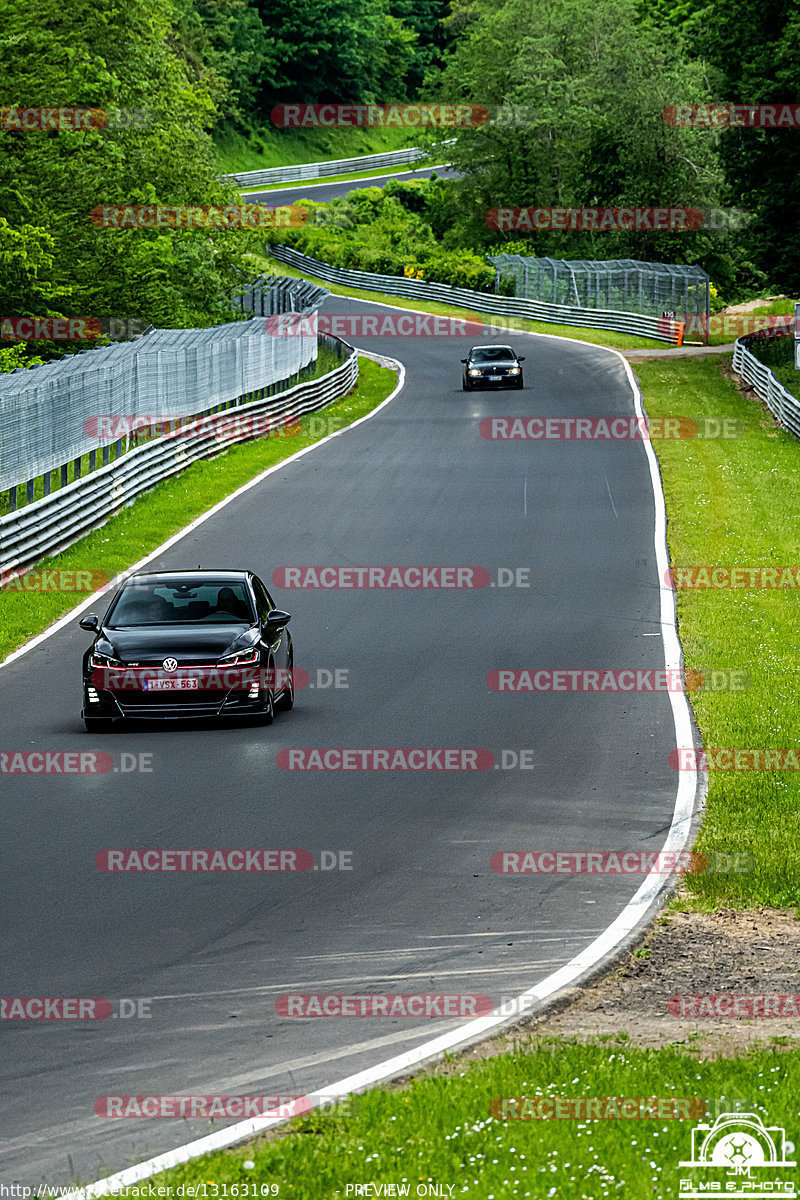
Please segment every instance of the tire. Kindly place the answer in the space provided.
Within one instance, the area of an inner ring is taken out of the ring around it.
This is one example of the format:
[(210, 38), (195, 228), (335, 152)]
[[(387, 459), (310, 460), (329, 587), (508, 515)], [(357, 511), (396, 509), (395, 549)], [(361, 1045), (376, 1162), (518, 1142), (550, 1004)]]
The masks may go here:
[(275, 711), (289, 711), (294, 707), (295, 697), (295, 691), (293, 683), (293, 652), (290, 656), (288, 668), (288, 675), (289, 681), (288, 686), (280, 700), (275, 707)]
[(515, 386), (516, 390), (520, 390), (523, 389), (524, 385), (523, 381), (521, 380), (515, 384)]
[(463, 391), (467, 391), (471, 390), (470, 386), (465, 382), (462, 381), (462, 389)]
[(109, 718), (84, 718), (84, 723), (87, 733), (105, 734), (111, 732), (113, 725), (113, 719)]

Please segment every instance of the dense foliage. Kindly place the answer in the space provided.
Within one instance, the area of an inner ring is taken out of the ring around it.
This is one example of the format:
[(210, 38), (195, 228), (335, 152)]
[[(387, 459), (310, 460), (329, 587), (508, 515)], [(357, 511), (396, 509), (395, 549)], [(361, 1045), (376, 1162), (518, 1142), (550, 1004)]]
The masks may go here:
[[(82, 106), (141, 114), (139, 124), (80, 130), (0, 129), (0, 315), (127, 317), (165, 326), (199, 326), (232, 318), (227, 296), (247, 276), (250, 248), (261, 249), (261, 235), (226, 229), (96, 229), (88, 216), (99, 204), (222, 204), (239, 198), (219, 181), (214, 139), (270, 128), (290, 145), (293, 134), (269, 126), (272, 107), (290, 101), (466, 100), (505, 114), (481, 127), (459, 131), (453, 154), (461, 179), (351, 194), (345, 225), (313, 226), (288, 235), (300, 248), (340, 263), (388, 273), (409, 272), (477, 288), (490, 287), (493, 273), (482, 257), (490, 247), (562, 257), (643, 259), (702, 263), (719, 287), (722, 304), (772, 285), (796, 293), (800, 282), (800, 130), (672, 128), (662, 113), (673, 104), (799, 102), (800, 94), (800, 6), (796, 0), (769, 0), (744, 8), (733, 0), (610, 0), (600, 9), (589, 0), (448, 0), (300, 0), (280, 8), (260, 0), (81, 0), (45, 0), (34, 10), (17, 0), (6, 0), (0, 39), (1, 105)], [(702, 208), (744, 206), (748, 222), (721, 232), (496, 231), (485, 224), (492, 207), (673, 206)], [(29, 348), (0, 346), (0, 369), (57, 349), (38, 344)], [(336, 157), (336, 131), (330, 131), (330, 151)]]

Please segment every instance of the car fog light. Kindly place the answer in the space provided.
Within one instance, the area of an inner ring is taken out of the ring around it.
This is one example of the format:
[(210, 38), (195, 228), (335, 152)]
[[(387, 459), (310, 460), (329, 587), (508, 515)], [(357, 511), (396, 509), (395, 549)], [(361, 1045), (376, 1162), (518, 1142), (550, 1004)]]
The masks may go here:
[(87, 690), (89, 703), (99, 703), (99, 697), (97, 692), (94, 688), (90, 687)]
[(248, 699), (258, 699), (259, 690), (258, 683), (251, 683), (250, 689), (248, 695)]

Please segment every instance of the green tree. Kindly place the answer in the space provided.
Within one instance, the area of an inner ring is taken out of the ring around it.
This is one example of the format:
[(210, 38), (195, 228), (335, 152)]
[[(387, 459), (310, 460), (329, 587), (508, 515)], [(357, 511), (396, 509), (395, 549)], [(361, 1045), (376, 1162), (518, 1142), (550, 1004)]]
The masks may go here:
[[(460, 134), (453, 159), (465, 177), (458, 185), (451, 239), (497, 240), (484, 221), (486, 210), (496, 206), (660, 206), (706, 207), (718, 204), (724, 177), (714, 145), (698, 131), (672, 129), (663, 120), (663, 109), (680, 97), (705, 94), (701, 66), (687, 59), (679, 37), (641, 20), (635, 0), (611, 0), (600, 9), (589, 0), (558, 0), (545, 7), (534, 7), (529, 0), (479, 0), (467, 13), (462, 0), (453, 9), (462, 31), (444, 72), (447, 83), (465, 97), (507, 107), (508, 124), (491, 124)], [(532, 235), (537, 253), (580, 258), (634, 257), (668, 261), (693, 261), (714, 249), (708, 234), (553, 232)]]
[[(35, 12), (17, 0), (8, 5), (0, 42), (0, 64), (6, 105), (96, 107), (111, 112), (137, 110), (145, 116), (143, 128), (130, 128), (0, 132), (0, 214), (17, 233), (26, 227), (47, 231), (52, 239), (48, 274), (63, 316), (138, 317), (160, 326), (198, 326), (232, 318), (227, 296), (246, 268), (250, 234), (232, 231), (214, 232), (169, 229), (102, 231), (91, 224), (90, 211), (102, 204), (214, 204), (239, 199), (216, 179), (213, 144), (207, 130), (216, 118), (210, 86), (191, 76), (174, 43), (173, 10), (167, 0), (75, 0), (68, 7), (55, 0), (43, 0)], [(1, 281), (3, 311), (17, 301)]]

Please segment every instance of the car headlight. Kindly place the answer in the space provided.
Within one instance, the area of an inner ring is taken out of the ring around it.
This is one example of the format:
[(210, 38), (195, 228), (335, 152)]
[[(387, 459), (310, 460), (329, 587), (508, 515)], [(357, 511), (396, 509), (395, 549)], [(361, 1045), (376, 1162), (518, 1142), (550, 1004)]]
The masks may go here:
[(106, 655), (95, 652), (93, 652), (90, 658), (90, 667), (105, 668), (124, 669), (124, 663), (119, 659)]
[(472, 368), (468, 370), (468, 374), (472, 376), (481, 376), (481, 370)]
[(224, 666), (239, 665), (250, 665), (255, 664), (258, 660), (258, 653), (255, 648), (232, 653), (219, 660), (219, 664)]
[(511, 375), (515, 375), (520, 374), (520, 368), (518, 367), (514, 367), (510, 369), (508, 373)]

